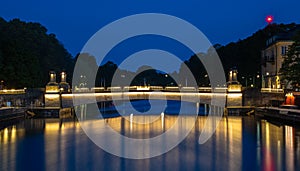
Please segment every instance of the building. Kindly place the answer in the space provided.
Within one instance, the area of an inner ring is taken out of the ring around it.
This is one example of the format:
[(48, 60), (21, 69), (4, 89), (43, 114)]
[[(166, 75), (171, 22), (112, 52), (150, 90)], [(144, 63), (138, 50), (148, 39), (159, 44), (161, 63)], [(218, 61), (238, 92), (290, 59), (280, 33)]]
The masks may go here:
[(262, 60), (261, 72), (262, 74), (262, 88), (280, 89), (289, 88), (290, 88), (289, 85), (286, 85), (283, 80), (280, 79), (280, 75), (279, 72), (282, 65), (284, 59), (283, 57), (287, 55), (287, 53), (289, 46), (293, 44), (293, 43), (292, 39), (297, 30), (300, 30), (299, 26), (297, 24), (293, 29), (287, 30), (271, 37), (266, 41), (266, 47), (262, 52), (262, 56), (261, 54)]

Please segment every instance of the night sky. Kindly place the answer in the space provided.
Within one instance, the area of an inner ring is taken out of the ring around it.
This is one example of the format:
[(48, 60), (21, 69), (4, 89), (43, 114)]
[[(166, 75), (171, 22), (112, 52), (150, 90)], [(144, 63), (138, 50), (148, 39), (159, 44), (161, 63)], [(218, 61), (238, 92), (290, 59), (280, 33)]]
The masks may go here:
[(19, 18), (24, 21), (29, 21), (38, 22), (45, 26), (50, 33), (54, 33), (72, 55), (74, 55), (79, 52), (85, 43), (94, 33), (107, 24), (115, 20), (129, 15), (141, 13), (163, 13), (173, 15), (186, 20), (194, 25), (204, 33), (213, 44), (219, 43), (225, 45), (230, 42), (245, 38), (252, 35), (256, 31), (266, 26), (265, 16), (273, 14), (275, 23), (292, 23), (290, 22), (300, 23), (300, 16), (299, 12), (300, 0), (270, 0), (266, 1), (256, 0), (247, 1), (235, 0), (225, 0), (219, 1), (205, 0), (192, 0), (188, 1), (168, 0), (110, 0), (106, 1), (96, 0), (97, 1), (51, 0), (46, 1), (40, 0), (7, 0), (0, 3), (0, 16), (7, 20), (15, 18)]

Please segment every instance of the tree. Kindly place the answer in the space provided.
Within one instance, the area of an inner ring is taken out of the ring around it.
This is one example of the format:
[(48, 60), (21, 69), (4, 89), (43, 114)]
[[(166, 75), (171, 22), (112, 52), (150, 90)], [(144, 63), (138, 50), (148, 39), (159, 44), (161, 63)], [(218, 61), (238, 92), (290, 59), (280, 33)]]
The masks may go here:
[(287, 55), (284, 58), (284, 62), (283, 60), (282, 66), (280, 70), (280, 75), (282, 79), (287, 84), (291, 84), (294, 88), (299, 87), (300, 83), (300, 31), (298, 32), (297, 32), (294, 38), (294, 43), (289, 47)]
[(18, 19), (14, 19), (8, 22), (0, 17), (0, 80), (4, 80), (8, 88), (38, 87), (44, 87), (49, 80), (49, 71), (53, 70), (57, 72), (65, 71), (69, 74), (69, 80), (73, 71), (74, 61), (72, 57), (58, 40), (54, 34), (48, 34), (45, 27), (38, 23), (28, 22), (24, 22)]

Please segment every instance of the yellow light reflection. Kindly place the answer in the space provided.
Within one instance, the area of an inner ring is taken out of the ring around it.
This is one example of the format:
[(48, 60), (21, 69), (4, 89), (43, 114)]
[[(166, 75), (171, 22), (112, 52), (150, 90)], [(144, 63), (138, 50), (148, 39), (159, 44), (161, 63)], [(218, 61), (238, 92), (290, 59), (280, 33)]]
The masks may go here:
[(285, 131), (285, 153), (287, 164), (287, 170), (295, 170), (294, 165), (295, 156), (294, 149), (294, 131), (293, 127), (289, 126), (286, 126), (284, 127)]
[(288, 146), (291, 150), (293, 147), (294, 138), (293, 133), (294, 135), (293, 131), (294, 131), (292, 127), (288, 126), (285, 126), (285, 136), (286, 146)]
[(7, 143), (9, 138), (8, 137), (8, 128), (5, 128), (3, 132), (4, 133), (3, 136), (3, 141), (5, 145)]
[(4, 144), (11, 143), (15, 142), (17, 137), (17, 135), (16, 126), (12, 126), (11, 128), (7, 128), (3, 129), (0, 133), (0, 142)]
[(161, 115), (161, 121), (162, 131), (164, 128), (164, 112), (162, 112)]
[(14, 142), (16, 138), (16, 127), (15, 124), (12, 128), (11, 133), (11, 141)]
[(46, 132), (57, 131), (60, 129), (60, 125), (59, 122), (55, 122), (53, 123), (46, 123), (45, 126), (45, 130)]
[(133, 125), (133, 114), (130, 114), (130, 131), (132, 131)]
[(269, 124), (270, 123), (266, 122), (266, 146), (269, 147), (270, 145), (270, 135), (269, 128)]

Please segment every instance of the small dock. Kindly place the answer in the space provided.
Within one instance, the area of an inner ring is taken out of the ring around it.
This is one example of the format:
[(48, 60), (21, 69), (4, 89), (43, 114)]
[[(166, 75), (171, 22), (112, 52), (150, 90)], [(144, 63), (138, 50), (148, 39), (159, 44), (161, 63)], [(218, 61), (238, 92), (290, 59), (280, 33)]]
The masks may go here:
[(259, 107), (255, 109), (255, 115), (259, 117), (261, 117), (267, 119), (274, 120), (278, 120), (293, 123), (300, 123), (300, 110), (296, 109), (290, 109), (275, 107)]
[(73, 110), (72, 108), (68, 108), (52, 107), (33, 107), (35, 108), (31, 108), (27, 109), (26, 114), (26, 118), (68, 118), (73, 117)]
[(15, 123), (19, 121), (19, 120), (23, 120), (25, 117), (25, 109), (23, 108), (6, 107), (1, 107), (0, 110), (0, 129), (4, 128), (9, 125), (13, 123)]
[(225, 115), (232, 116), (242, 116), (254, 114), (255, 110), (255, 107), (253, 106), (229, 106), (226, 108), (227, 112), (226, 110)]
[(6, 107), (1, 107), (0, 110), (0, 122), (2, 122), (10, 120), (21, 119), (25, 117), (25, 109), (23, 108)]

